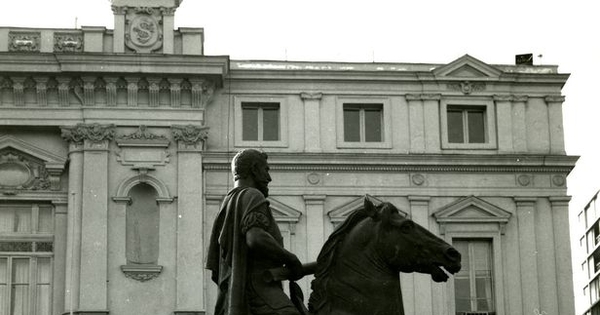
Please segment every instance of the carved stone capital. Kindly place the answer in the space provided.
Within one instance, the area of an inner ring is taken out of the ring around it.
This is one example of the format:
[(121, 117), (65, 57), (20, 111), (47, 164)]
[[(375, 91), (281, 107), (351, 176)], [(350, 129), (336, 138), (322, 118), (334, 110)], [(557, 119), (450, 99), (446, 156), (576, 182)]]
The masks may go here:
[(527, 102), (529, 97), (526, 95), (513, 95), (513, 102)]
[(127, 13), (129, 9), (127, 6), (116, 6), (112, 5), (111, 8), (114, 14), (119, 15), (123, 15), (127, 14)]
[(308, 100), (321, 100), (323, 93), (315, 93), (301, 92), (300, 95), (301, 99), (305, 101)]
[(420, 101), (421, 99), (421, 95), (419, 94), (406, 94), (406, 96), (405, 96), (407, 101)]
[(195, 108), (205, 108), (212, 100), (214, 94), (215, 88), (215, 84), (214, 82), (201, 79), (196, 79), (192, 78), (194, 79), (189, 79), (191, 86), (192, 102), (191, 106)]
[(201, 150), (204, 143), (208, 137), (208, 127), (203, 126), (187, 125), (174, 125), (170, 128), (172, 128), (173, 138), (177, 141), (181, 148), (197, 148), (200, 146)]
[(24, 77), (11, 77), (11, 81), (13, 82), (13, 92), (14, 102), (15, 106), (24, 106), (24, 94), (25, 82), (26, 78)]
[(559, 95), (549, 95), (544, 98), (547, 104), (556, 103), (563, 103), (565, 100), (565, 96)]
[(507, 94), (498, 94), (493, 96), (494, 101), (499, 102), (511, 102), (513, 99), (513, 95)]
[(441, 94), (421, 94), (421, 99), (425, 101), (439, 101), (441, 98)]
[(111, 124), (110, 125), (90, 124), (79, 124), (73, 127), (65, 127), (61, 128), (61, 134), (62, 138), (69, 142), (72, 142), (78, 144), (82, 144), (86, 140), (95, 143), (100, 143), (106, 140), (110, 141), (114, 139), (115, 133), (115, 126)]

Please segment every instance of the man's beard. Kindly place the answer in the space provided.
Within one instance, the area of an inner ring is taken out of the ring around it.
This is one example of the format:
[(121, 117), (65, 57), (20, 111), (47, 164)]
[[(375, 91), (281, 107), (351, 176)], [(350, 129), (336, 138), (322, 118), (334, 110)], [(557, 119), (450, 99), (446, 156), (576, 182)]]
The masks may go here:
[(268, 184), (258, 184), (256, 188), (263, 194), (265, 198), (268, 197), (269, 193), (269, 191)]

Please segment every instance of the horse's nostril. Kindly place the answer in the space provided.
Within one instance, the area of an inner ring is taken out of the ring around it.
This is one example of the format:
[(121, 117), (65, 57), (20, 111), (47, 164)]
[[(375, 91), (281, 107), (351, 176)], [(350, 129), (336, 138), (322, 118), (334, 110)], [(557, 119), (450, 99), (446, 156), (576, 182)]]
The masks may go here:
[(457, 250), (453, 248), (449, 248), (446, 252), (447, 257), (448, 257), (453, 260), (459, 260), (461, 259), (461, 255)]

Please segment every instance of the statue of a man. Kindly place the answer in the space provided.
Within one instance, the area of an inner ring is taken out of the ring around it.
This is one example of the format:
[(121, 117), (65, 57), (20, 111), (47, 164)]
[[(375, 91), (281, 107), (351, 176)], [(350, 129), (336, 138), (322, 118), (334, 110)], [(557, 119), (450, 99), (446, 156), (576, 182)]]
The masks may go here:
[(292, 271), (292, 281), (302, 277), (302, 265), (296, 255), (284, 249), (282, 235), (274, 219), (267, 200), (268, 194), (268, 185), (271, 180), (266, 153), (251, 149), (247, 149), (239, 152), (232, 160), (232, 171), (235, 183), (233, 189), (227, 194), (216, 219), (212, 231), (206, 268), (212, 270), (212, 279), (218, 286), (218, 297), (214, 315), (276, 314), (281, 315), (296, 315), (300, 314), (282, 289), (281, 282), (265, 282), (263, 275), (266, 270), (285, 266)]

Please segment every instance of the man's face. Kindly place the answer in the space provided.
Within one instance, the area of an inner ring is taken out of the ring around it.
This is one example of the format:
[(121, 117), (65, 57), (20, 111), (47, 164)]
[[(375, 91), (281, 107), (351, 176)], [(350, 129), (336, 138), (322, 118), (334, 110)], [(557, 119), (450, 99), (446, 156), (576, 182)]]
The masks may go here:
[(261, 159), (257, 164), (255, 164), (253, 175), (255, 184), (257, 189), (261, 191), (265, 197), (268, 197), (268, 191), (269, 193), (268, 184), (272, 180), (269, 173), (269, 167), (267, 162), (265, 159)]

